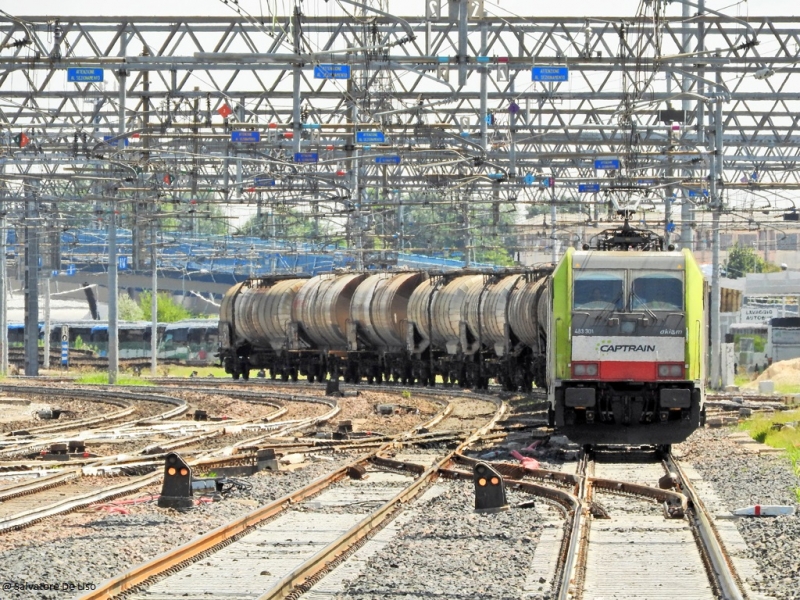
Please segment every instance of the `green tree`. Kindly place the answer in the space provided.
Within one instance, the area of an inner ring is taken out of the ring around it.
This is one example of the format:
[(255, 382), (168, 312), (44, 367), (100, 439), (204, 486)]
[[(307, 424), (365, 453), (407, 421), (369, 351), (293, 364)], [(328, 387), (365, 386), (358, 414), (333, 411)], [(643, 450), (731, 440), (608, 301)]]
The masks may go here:
[[(176, 303), (172, 296), (167, 293), (159, 293), (157, 297), (157, 318), (158, 322), (173, 322), (191, 318), (194, 316), (189, 310)], [(139, 305), (146, 315), (151, 315), (151, 306), (152, 292), (148, 291), (144, 291), (140, 295)]]
[(405, 237), (404, 246), (417, 253), (433, 255), (445, 251), (464, 253), (467, 243), (473, 248), (473, 257), (476, 262), (488, 262), (505, 266), (513, 264), (514, 260), (508, 249), (517, 245), (517, 239), (512, 226), (515, 222), (516, 211), (513, 207), (509, 210), (508, 203), (456, 202), (454, 203), (437, 203), (427, 206), (414, 206), (407, 209), (404, 227)]
[(145, 319), (145, 314), (143, 308), (136, 303), (128, 294), (124, 293), (119, 295), (118, 300), (118, 313), (120, 321), (139, 321)]
[(276, 211), (273, 217), (269, 217), (265, 214), (253, 216), (238, 230), (242, 235), (266, 239), (275, 234), (278, 238), (288, 240), (313, 241), (319, 235), (325, 233), (324, 228), (318, 226), (312, 214), (294, 209), (287, 209), (280, 211)]
[(748, 273), (762, 273), (777, 272), (781, 270), (779, 266), (769, 263), (759, 256), (753, 247), (741, 245), (738, 242), (728, 250), (728, 257), (726, 263), (726, 271), (727, 277), (734, 279), (745, 276)]

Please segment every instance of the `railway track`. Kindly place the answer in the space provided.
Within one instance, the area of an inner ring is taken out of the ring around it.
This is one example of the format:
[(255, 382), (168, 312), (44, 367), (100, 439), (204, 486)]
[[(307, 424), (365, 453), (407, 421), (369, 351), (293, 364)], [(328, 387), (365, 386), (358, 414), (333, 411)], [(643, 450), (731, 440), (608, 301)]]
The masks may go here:
[[(585, 456), (580, 463), (578, 493), (582, 509), (573, 513), (568, 535), (562, 544), (566, 550), (556, 597), (562, 600), (575, 600), (605, 597), (626, 598), (671, 599), (677, 597), (701, 600), (744, 598), (735, 569), (712, 525), (713, 517), (708, 514), (675, 460), (670, 456), (663, 463), (655, 458), (631, 460), (629, 456), (611, 455), (594, 461)], [(660, 489), (657, 482), (666, 476), (674, 479), (680, 492)]]
[[(118, 458), (113, 456), (80, 461), (79, 467), (69, 462), (50, 464), (51, 467), (67, 467), (69, 471), (61, 475), (51, 474), (31, 482), (23, 482), (0, 488), (0, 532), (29, 526), (44, 519), (133, 493), (160, 480), (162, 475), (159, 468), (163, 463), (163, 458), (172, 448), (167, 447), (146, 456)], [(333, 418), (340, 410), (336, 399), (312, 396), (282, 395), (294, 402), (308, 402), (323, 405), (326, 409), (324, 413), (307, 418), (262, 424), (269, 432), (240, 444), (198, 454), (189, 464), (210, 467), (247, 462), (250, 456), (239, 451), (255, 442), (264, 442), (275, 436), (279, 437), (308, 428)], [(117, 482), (111, 485), (102, 485), (102, 481), (90, 475), (119, 471), (124, 469), (154, 471), (123, 483)], [(207, 438), (209, 432), (180, 438), (172, 446), (187, 446)], [(286, 412), (283, 403), (255, 397), (251, 399), (273, 406), (277, 409), (271, 416), (273, 420)], [(149, 431), (134, 425), (149, 421), (142, 419), (130, 422), (131, 430), (146, 435)], [(132, 394), (120, 391), (122, 396), (129, 399), (134, 397), (152, 399), (153, 394)], [(186, 404), (173, 398), (172, 404), (177, 404), (181, 414), (185, 411)], [(173, 409), (158, 416), (158, 420), (175, 416)], [(104, 390), (90, 390), (104, 397), (112, 393)], [(40, 441), (29, 444), (29, 449), (45, 443)], [(27, 467), (41, 467), (42, 463), (23, 465)], [(254, 396), (254, 392), (242, 392), (247, 397)]]
[[(448, 421), (455, 409), (446, 402), (440, 413), (430, 420), (310, 484), (192, 542), (112, 580), (84, 598), (109, 598), (135, 588), (147, 588), (141, 597), (177, 598), (199, 585), (207, 589), (238, 589), (246, 595), (279, 598), (311, 584), (331, 565), (341, 560), (396, 515), (398, 509), (423, 494), (445, 465), (450, 463), (456, 450), (437, 455), (425, 454), (425, 464), (404, 462), (381, 456), (400, 449), (409, 441), (430, 435), (422, 432)], [(464, 448), (487, 433), (506, 410), (506, 405), (495, 398), (481, 398), (495, 407), (482, 423), (461, 440), (458, 449)], [(259, 556), (272, 556), (276, 558), (265, 567), (261, 559), (262, 578), (254, 579), (248, 553), (257, 547)], [(456, 393), (450, 402), (475, 401), (474, 394)]]
[[(682, 484), (683, 494), (655, 487), (666, 471), (661, 462), (618, 463), (585, 459), (585, 470), (576, 474), (542, 469), (537, 472), (514, 466), (500, 466), (509, 486), (549, 500), (536, 506), (547, 532), (537, 543), (525, 591), (548, 589), (558, 598), (634, 597), (744, 598), (723, 547), (688, 482)], [(424, 464), (402, 455), (391, 458), (386, 450), (407, 442), (465, 439), (456, 425), (460, 418), (443, 409), (438, 416), (440, 431), (424, 432), (433, 425), (429, 422), (400, 436), (346, 441), (298, 439), (292, 432), (307, 428), (312, 422), (275, 423), (276, 429), (237, 444), (194, 456), (193, 465), (225, 464), (226, 457), (253, 443), (267, 443), (286, 452), (318, 452), (321, 447), (356, 449), (380, 448), (352, 464), (343, 466), (330, 475), (215, 532), (219, 546), (235, 546), (254, 522), (269, 523), (262, 538), (254, 537), (259, 553), (301, 559), (292, 569), (265, 567), (270, 576), (255, 577), (245, 569), (247, 551), (231, 550), (226, 560), (237, 562), (245, 588), (254, 579), (271, 587), (249, 594), (253, 597), (298, 597), (303, 591), (309, 600), (328, 596), (313, 587), (334, 560), (348, 573), (348, 557), (373, 534), (373, 523), (385, 524), (387, 515), (396, 514), (396, 508), (423, 496), (437, 477), (469, 479), (474, 462), (457, 452), (443, 463), (444, 456), (427, 456)], [(108, 597), (146, 582), (158, 580), (141, 598), (184, 596), (193, 580), (203, 582), (204, 589), (226, 589), (227, 579), (214, 588), (217, 575), (202, 568), (218, 565), (224, 555), (208, 552), (212, 542), (205, 540), (200, 548), (176, 550), (154, 571), (148, 570), (110, 582), (114, 590), (107, 594), (87, 597)], [(189, 382), (191, 389), (261, 397), (275, 385), (271, 381), (242, 383), (202, 380)], [(453, 390), (412, 388), (414, 393), (438, 396), (443, 393), (475, 399), (475, 394)], [(369, 480), (347, 479), (348, 468), (363, 466), (371, 471)], [(302, 537), (302, 528), (325, 529), (327, 536)], [(325, 384), (298, 384), (298, 390), (321, 391)], [(162, 575), (188, 563), (195, 571), (179, 570), (175, 578)], [(352, 508), (354, 494), (361, 494), (368, 503)], [(373, 389), (400, 392), (403, 386), (369, 386)], [(683, 480), (679, 465), (671, 461), (667, 468)], [(623, 552), (623, 560), (608, 560), (616, 548)], [(673, 515), (681, 518), (666, 519), (664, 502)], [(624, 564), (619, 575), (608, 565)], [(410, 489), (423, 475), (427, 483)], [(169, 580), (181, 582), (173, 592)], [(623, 578), (637, 572), (630, 584)], [(314, 396), (315, 401), (331, 401), (323, 396)], [(618, 596), (623, 586), (631, 595)], [(605, 508), (611, 519), (600, 518)], [(680, 550), (658, 554), (668, 547)], [(300, 394), (286, 394), (289, 402)], [(287, 536), (296, 542), (286, 546)], [(154, 455), (143, 460), (159, 461)], [(612, 578), (612, 588), (603, 587)], [(198, 555), (210, 559), (197, 562)], [(351, 540), (341, 540), (346, 532)]]
[[(18, 456), (37, 452), (46, 449), (49, 445), (66, 440), (71, 432), (75, 434), (90, 428), (100, 432), (109, 428), (134, 427), (149, 423), (166, 421), (185, 412), (188, 405), (183, 400), (160, 393), (155, 389), (150, 393), (135, 392), (122, 389), (101, 389), (91, 386), (48, 387), (16, 385), (0, 385), (0, 391), (10, 393), (25, 395), (40, 395), (44, 393), (55, 399), (65, 399), (78, 397), (83, 400), (107, 404), (121, 408), (115, 412), (91, 416), (87, 418), (49, 424), (14, 432), (0, 450), (0, 456)], [(136, 404), (145, 402), (168, 406), (160, 413), (117, 423), (136, 411)]]

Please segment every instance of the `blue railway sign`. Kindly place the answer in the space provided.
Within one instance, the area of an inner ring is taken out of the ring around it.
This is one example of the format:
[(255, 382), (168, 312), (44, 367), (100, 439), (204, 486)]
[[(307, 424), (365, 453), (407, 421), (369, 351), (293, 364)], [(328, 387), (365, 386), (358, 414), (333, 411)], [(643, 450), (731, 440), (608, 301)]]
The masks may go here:
[(618, 170), (620, 167), (620, 159), (595, 159), (594, 164), (594, 168), (597, 170)]
[(592, 184), (579, 184), (578, 189), (579, 193), (591, 193), (600, 192), (600, 183), (594, 183)]
[(385, 143), (385, 136), (383, 132), (379, 131), (360, 131), (356, 133), (356, 143)]
[(568, 81), (569, 73), (568, 67), (532, 67), (532, 81), (553, 82), (564, 82)]
[(294, 163), (317, 163), (319, 159), (318, 157), (318, 153), (308, 152), (299, 152), (294, 154)]
[(260, 142), (260, 133), (257, 131), (231, 131), (231, 142), (238, 143), (256, 143)]
[(396, 155), (392, 155), (390, 156), (379, 156), (375, 157), (375, 164), (401, 164), (401, 157)]
[(67, 78), (68, 82), (104, 82), (104, 70), (101, 68), (67, 68)]
[(345, 80), (350, 79), (351, 69), (349, 65), (333, 64), (321, 64), (314, 67), (314, 79), (340, 79)]
[(266, 177), (254, 177), (254, 187), (268, 187), (277, 185), (275, 179), (270, 178)]
[[(103, 141), (105, 142), (110, 146), (115, 147), (119, 146), (120, 139), (113, 140), (113, 136), (107, 135), (109, 136), (103, 136)], [(123, 144), (126, 148), (129, 144), (129, 140), (127, 137), (123, 139)]]

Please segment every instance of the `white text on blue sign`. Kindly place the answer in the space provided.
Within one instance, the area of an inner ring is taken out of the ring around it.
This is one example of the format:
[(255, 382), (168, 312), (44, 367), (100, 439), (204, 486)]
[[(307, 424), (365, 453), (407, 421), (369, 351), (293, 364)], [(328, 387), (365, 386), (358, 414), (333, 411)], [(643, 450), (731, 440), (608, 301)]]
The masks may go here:
[(357, 143), (385, 143), (385, 136), (383, 132), (379, 131), (360, 131), (356, 133), (356, 139)]
[(260, 142), (260, 132), (254, 131), (231, 131), (231, 142), (238, 143), (256, 143)]
[(314, 79), (343, 79), (345, 80), (350, 79), (350, 74), (351, 70), (349, 65), (331, 64), (322, 64), (314, 67)]
[(569, 73), (568, 67), (532, 67), (532, 81), (546, 81), (559, 82), (568, 81)]
[(67, 78), (68, 82), (104, 82), (104, 72), (102, 68), (69, 68), (67, 71)]
[(615, 170), (620, 168), (620, 163), (619, 159), (596, 159), (594, 163), (595, 169), (600, 170)]

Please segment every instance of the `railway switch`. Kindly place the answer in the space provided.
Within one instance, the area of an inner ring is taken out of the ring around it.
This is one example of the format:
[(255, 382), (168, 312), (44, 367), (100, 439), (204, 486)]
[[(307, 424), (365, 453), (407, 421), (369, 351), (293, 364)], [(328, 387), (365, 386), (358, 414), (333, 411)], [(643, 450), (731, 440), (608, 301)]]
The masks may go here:
[(475, 511), (481, 513), (488, 513), (504, 511), (509, 508), (506, 496), (505, 485), (501, 474), (487, 463), (481, 462), (475, 465), (473, 475), (475, 490)]

